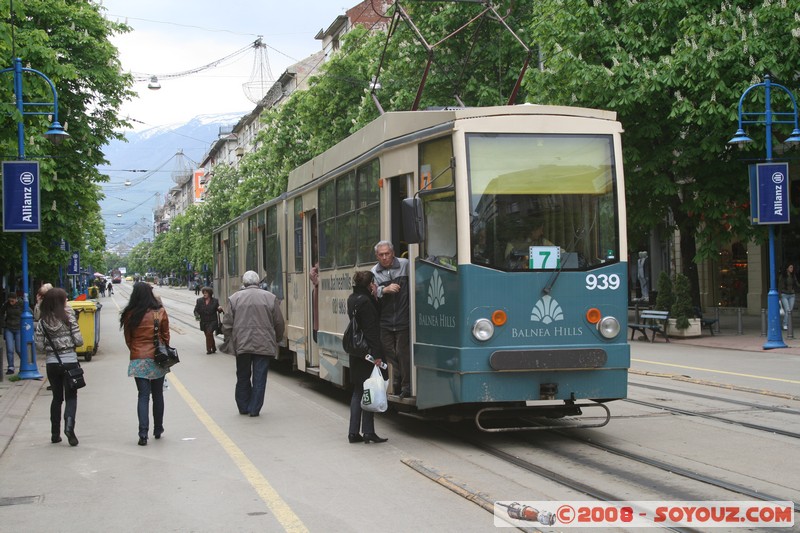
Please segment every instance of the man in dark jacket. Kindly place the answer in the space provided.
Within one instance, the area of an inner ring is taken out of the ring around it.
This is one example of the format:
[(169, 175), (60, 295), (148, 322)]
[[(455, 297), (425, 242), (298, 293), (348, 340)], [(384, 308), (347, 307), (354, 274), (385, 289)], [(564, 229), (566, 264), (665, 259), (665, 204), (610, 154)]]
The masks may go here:
[(14, 353), (21, 357), (21, 317), (24, 303), (18, 298), (16, 294), (11, 293), (6, 301), (0, 308), (0, 319), (2, 323), (6, 348), (7, 366), (6, 375), (14, 374), (15, 370)]
[(374, 248), (378, 262), (372, 269), (377, 287), (375, 295), (380, 303), (381, 324), (381, 339), (384, 353), (393, 369), (393, 393), (403, 398), (411, 396), (411, 372), (409, 282), (409, 260), (395, 257), (392, 243), (388, 241), (379, 241)]
[(235, 397), (240, 414), (248, 414), (252, 417), (259, 416), (264, 401), (269, 363), (269, 358), (278, 356), (278, 343), (283, 337), (285, 329), (285, 322), (275, 295), (258, 287), (260, 277), (253, 271), (246, 271), (242, 278), (243, 288), (228, 298), (227, 309), (223, 319), (222, 329), (230, 350), (236, 356), (237, 378)]

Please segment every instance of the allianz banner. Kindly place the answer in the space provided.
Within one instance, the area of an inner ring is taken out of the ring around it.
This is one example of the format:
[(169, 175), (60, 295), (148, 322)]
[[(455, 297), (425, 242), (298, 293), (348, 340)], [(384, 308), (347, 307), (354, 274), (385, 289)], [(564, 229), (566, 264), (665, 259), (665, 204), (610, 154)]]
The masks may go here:
[(750, 184), (751, 212), (752, 223), (760, 225), (773, 224), (786, 224), (790, 223), (789, 210), (789, 186), (788, 163), (784, 162), (771, 163), (761, 163), (749, 166)]
[(3, 161), (2, 165), (3, 183), (3, 232), (41, 232), (40, 215), (40, 194), (39, 163), (34, 161)]

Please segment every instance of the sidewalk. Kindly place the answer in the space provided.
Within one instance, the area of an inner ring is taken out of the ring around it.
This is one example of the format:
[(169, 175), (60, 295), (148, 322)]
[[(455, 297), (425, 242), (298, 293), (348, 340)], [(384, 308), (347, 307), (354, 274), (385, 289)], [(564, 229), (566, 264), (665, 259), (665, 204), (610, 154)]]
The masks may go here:
[[(738, 334), (739, 329), (738, 316), (723, 316), (719, 320), (719, 332), (711, 336), (706, 328), (701, 337), (684, 339), (670, 338), (670, 345), (675, 349), (680, 349), (682, 345), (755, 352), (764, 352), (763, 347), (767, 339), (761, 335), (761, 316), (742, 316), (742, 334)], [(3, 376), (4, 380), (0, 381), (0, 455), (3, 454), (38, 394), (45, 392), (46, 379), (32, 380), (9, 381), (9, 376)], [(798, 326), (797, 339), (788, 338), (785, 331), (781, 332), (787, 347), (767, 350), (771, 353), (800, 356), (800, 326)], [(647, 341), (637, 340), (629, 341), (633, 350), (638, 345), (643, 345)], [(38, 361), (40, 374), (47, 375), (42, 361)], [(659, 336), (654, 342), (664, 344), (663, 338)]]
[[(676, 347), (684, 345), (733, 350), (759, 352), (764, 351), (763, 347), (767, 340), (766, 334), (762, 335), (762, 317), (743, 315), (739, 325), (739, 317), (732, 313), (720, 313), (718, 325), (713, 326), (714, 334), (710, 334), (708, 329), (704, 328), (700, 337), (683, 339), (677, 338), (670, 338), (670, 343)], [(787, 331), (781, 331), (782, 337), (788, 348), (778, 348), (765, 350), (771, 352), (800, 356), (800, 322), (793, 331), (795, 338), (790, 338)], [(630, 331), (627, 336), (632, 347), (643, 341), (636, 340), (630, 341)], [(706, 318), (717, 318), (715, 314), (705, 313)], [(663, 337), (659, 336), (654, 341), (664, 343)], [(629, 312), (629, 323), (633, 322), (633, 313)], [(741, 327), (742, 334), (738, 334)]]

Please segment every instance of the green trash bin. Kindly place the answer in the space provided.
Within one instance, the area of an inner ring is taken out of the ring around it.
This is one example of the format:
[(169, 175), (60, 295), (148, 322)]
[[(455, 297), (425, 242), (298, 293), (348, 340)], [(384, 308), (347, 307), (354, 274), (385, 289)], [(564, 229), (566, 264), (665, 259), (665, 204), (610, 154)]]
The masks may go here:
[(77, 319), (79, 328), (84, 341), (83, 345), (76, 348), (77, 355), (83, 355), (86, 361), (91, 361), (92, 356), (97, 353), (100, 337), (100, 310), (103, 304), (93, 301), (78, 301), (75, 300), (67, 302), (74, 311)]

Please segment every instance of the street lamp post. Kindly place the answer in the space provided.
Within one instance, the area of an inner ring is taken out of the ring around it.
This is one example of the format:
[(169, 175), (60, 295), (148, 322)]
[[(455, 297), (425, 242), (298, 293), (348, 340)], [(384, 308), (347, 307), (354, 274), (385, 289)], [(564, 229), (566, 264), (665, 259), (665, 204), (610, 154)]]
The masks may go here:
[[(772, 143), (772, 124), (793, 124), (793, 130), (790, 136), (784, 143), (793, 144), (800, 142), (800, 129), (798, 129), (798, 110), (796, 100), (792, 92), (784, 86), (772, 82), (769, 75), (765, 75), (764, 82), (752, 85), (744, 91), (739, 101), (738, 108), (738, 130), (728, 144), (743, 144), (753, 141), (747, 135), (743, 128), (743, 124), (764, 124), (766, 131), (766, 162), (771, 162), (773, 150)], [(769, 237), (769, 257), (770, 285), (767, 302), (768, 306), (768, 323), (767, 340), (762, 349), (783, 348), (787, 347), (782, 337), (780, 326), (780, 302), (776, 282), (775, 253), (775, 238), (774, 223), (768, 223)], [(764, 87), (765, 93), (765, 112), (749, 112), (743, 111), (743, 102), (752, 89)], [(773, 88), (783, 91), (790, 98), (793, 108), (791, 112), (777, 112), (772, 110), (771, 101), (771, 92)], [(785, 178), (788, 186), (788, 174)], [(786, 220), (788, 224), (788, 211)]]
[[(68, 135), (64, 129), (58, 121), (58, 96), (53, 82), (44, 74), (34, 69), (22, 67), (22, 62), (20, 58), (15, 58), (13, 66), (0, 70), (0, 74), (13, 73), (14, 88), (16, 107), (20, 117), (17, 123), (18, 155), (18, 161), (25, 161), (24, 124), (24, 115), (49, 115), (52, 108), (53, 120), (45, 136), (55, 144), (60, 143)], [(37, 369), (35, 347), (33, 341), (33, 317), (30, 311), (29, 294), (27, 232), (21, 231), (21, 245), (23, 292), (23, 310), (21, 318), (21, 332), (20, 343), (21, 359), (19, 377), (23, 379), (39, 379), (43, 377)], [(46, 81), (52, 91), (52, 102), (25, 102), (23, 96), (23, 72), (28, 72), (36, 75)], [(36, 111), (44, 106), (46, 111)], [(28, 106), (33, 109), (27, 111)]]

